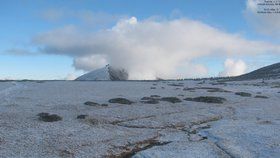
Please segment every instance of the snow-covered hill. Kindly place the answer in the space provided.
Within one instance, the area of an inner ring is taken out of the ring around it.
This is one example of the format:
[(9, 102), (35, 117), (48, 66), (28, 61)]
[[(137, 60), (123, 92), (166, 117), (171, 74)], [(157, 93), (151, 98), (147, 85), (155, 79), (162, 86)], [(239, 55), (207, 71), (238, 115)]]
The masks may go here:
[(233, 79), (238, 80), (245, 80), (262, 79), (275, 79), (280, 78), (280, 63), (277, 63), (264, 67), (261, 68), (246, 74), (235, 77), (233, 77)]
[(109, 80), (113, 81), (122, 80), (127, 80), (128, 78), (128, 74), (126, 70), (122, 69), (113, 68), (113, 67), (109, 65), (105, 65), (107, 66), (93, 71), (92, 71), (77, 78), (76, 80), (82, 81), (99, 80)]

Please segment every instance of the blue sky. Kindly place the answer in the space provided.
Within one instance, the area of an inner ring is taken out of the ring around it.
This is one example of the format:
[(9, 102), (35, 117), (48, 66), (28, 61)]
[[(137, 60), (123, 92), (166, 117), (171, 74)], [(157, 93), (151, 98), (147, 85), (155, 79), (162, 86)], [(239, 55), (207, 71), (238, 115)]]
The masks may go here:
[[(249, 22), (245, 15), (246, 6), (247, 0), (205, 0), (201, 1), (193, 0), (168, 0), (164, 1), (158, 0), (137, 0), (133, 1), (129, 0), (109, 0), (105, 1), (85, 0), (81, 1), (71, 0), (42, 0), (36, 1), (32, 0), (7, 0), (1, 2), (0, 9), (0, 18), (1, 24), (0, 37), (0, 78), (23, 79), (63, 79), (70, 75), (75, 76), (81, 75), (89, 69), (77, 68), (73, 62), (74, 58), (80, 55), (71, 55), (55, 53), (44, 53), (40, 52), (40, 46), (45, 44), (38, 45), (34, 40), (34, 37), (67, 26), (74, 26), (86, 32), (99, 32), (100, 30), (109, 29), (116, 25), (119, 20), (125, 18), (136, 17), (139, 22), (144, 21), (152, 17), (159, 17), (168, 21), (185, 18), (200, 22), (208, 26), (208, 25), (222, 32), (230, 34), (237, 34), (247, 40), (262, 41), (279, 46), (279, 39), (269, 35), (265, 35), (256, 30), (253, 25)], [(198, 57), (192, 59), (191, 63), (205, 66), (208, 71), (206, 76), (217, 76), (224, 68), (224, 63), (227, 58), (234, 60), (241, 60), (246, 63), (247, 67), (246, 72), (262, 66), (278, 62), (280, 58), (277, 53), (272, 53), (268, 51), (267, 53), (255, 55), (219, 55), (212, 54)], [(15, 53), (11, 50), (21, 50), (21, 53)], [(86, 21), (83, 16), (88, 14)], [(95, 20), (87, 20), (91, 18)], [(97, 61), (92, 60), (93, 63)]]

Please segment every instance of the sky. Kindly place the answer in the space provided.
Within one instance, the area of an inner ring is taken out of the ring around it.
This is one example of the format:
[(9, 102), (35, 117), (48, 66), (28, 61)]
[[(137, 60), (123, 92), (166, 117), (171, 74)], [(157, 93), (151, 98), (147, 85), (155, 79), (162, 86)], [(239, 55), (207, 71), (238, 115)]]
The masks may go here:
[(3, 0), (0, 6), (0, 20), (1, 24), (0, 35), (0, 79), (36, 79), (40, 80), (49, 79), (73, 79), (87, 72), (103, 67), (107, 64), (120, 68), (125, 68), (129, 73), (129, 79), (182, 78), (229, 76), (239, 75), (273, 63), (279, 62), (280, 56), (280, 14), (261, 14), (257, 12), (263, 8), (257, 4), (263, 0), (175, 0), (157, 0), (108, 0), (104, 1), (90, 0), (37, 0)]

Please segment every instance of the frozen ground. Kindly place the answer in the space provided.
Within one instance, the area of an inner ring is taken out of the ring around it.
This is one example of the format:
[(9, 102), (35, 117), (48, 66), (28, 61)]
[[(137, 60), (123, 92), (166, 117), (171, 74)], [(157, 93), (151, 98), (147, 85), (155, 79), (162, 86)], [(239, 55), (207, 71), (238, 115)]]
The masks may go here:
[[(129, 81), (119, 82), (101, 81), (97, 82), (65, 81), (26, 82), (0, 82), (0, 157), (91, 157), (132, 157), (136, 158), (205, 157), (209, 158), (222, 157), (280, 157), (280, 80), (271, 80), (264, 83), (257, 81), (251, 81), (220, 83), (213, 81), (202, 82), (198, 81), (179, 81), (137, 82)], [(152, 95), (157, 95), (161, 97), (176, 97), (183, 101), (177, 104), (160, 100), (158, 104), (148, 104), (140, 102), (142, 97), (148, 97)], [(189, 97), (199, 97), (201, 96), (218, 96), (226, 99), (223, 104), (188, 101), (182, 99)], [(44, 122), (36, 115), (43, 112), (60, 115), (62, 120), (54, 122)], [(125, 98), (135, 102), (130, 105), (107, 102), (113, 98)], [(87, 100), (101, 104), (108, 104), (108, 106), (94, 106), (84, 105)], [(236, 92), (245, 92), (250, 93), (252, 97), (245, 97), (234, 94)], [(77, 119), (77, 115), (89, 115), (84, 119)], [(255, 98), (256, 94), (269, 97), (267, 98)], [(213, 87), (221, 89), (212, 89), (208, 87)]]

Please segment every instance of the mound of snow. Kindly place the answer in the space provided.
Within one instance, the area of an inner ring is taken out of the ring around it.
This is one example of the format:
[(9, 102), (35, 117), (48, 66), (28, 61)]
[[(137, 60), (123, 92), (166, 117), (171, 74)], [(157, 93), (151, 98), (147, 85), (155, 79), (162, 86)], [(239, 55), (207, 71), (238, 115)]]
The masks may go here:
[(113, 68), (112, 66), (108, 65), (106, 65), (106, 67), (95, 70), (81, 76), (76, 79), (76, 80), (80, 81), (84, 81), (101, 80), (109, 80), (113, 81), (124, 80), (128, 80), (128, 74), (126, 70), (122, 69)]

